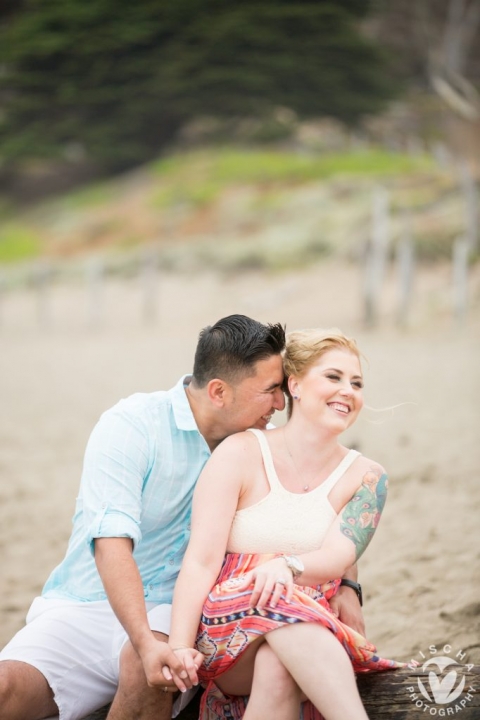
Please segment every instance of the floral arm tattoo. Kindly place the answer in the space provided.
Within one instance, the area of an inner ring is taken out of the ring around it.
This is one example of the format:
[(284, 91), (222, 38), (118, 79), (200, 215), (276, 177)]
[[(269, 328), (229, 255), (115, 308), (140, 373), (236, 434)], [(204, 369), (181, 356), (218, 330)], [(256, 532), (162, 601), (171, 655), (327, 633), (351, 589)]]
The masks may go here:
[(388, 484), (387, 475), (376, 469), (370, 469), (364, 475), (361, 486), (343, 510), (340, 527), (342, 534), (351, 540), (355, 546), (356, 560), (363, 553), (373, 536), (380, 519), (386, 500)]

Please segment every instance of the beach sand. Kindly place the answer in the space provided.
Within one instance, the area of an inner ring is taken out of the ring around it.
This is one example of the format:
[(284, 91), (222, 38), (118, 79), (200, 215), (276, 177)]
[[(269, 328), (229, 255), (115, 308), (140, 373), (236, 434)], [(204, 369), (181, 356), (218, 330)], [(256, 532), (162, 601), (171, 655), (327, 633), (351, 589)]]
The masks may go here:
[(364, 590), (367, 633), (383, 655), (401, 660), (421, 659), (431, 645), (465, 651), (469, 660), (480, 662), (480, 437), (480, 275), (477, 268), (470, 278), (470, 313), (461, 326), (452, 320), (449, 265), (426, 268), (417, 274), (409, 326), (399, 329), (395, 323), (397, 297), (395, 276), (388, 277), (383, 294), (381, 316), (376, 330), (365, 330), (362, 323), (361, 280), (356, 266), (330, 261), (302, 270), (269, 276), (259, 272), (233, 276), (164, 274), (158, 277), (155, 319), (147, 323), (142, 317), (143, 290), (137, 279), (108, 281), (97, 301), (103, 308), (93, 325), (84, 286), (55, 285), (45, 299), (44, 326), (36, 322), (37, 302), (32, 290), (14, 290), (0, 297), (0, 555), (1, 561), (0, 646), (23, 624), (26, 609), (66, 550), (86, 440), (100, 413), (130, 393), (170, 388), (181, 374), (190, 370), (199, 329), (225, 315), (240, 311), (264, 321), (285, 322), (288, 329), (335, 325), (356, 338), (369, 363), (364, 362), (366, 410), (344, 440), (387, 467), (390, 478), (389, 498), (379, 530), (358, 567)]

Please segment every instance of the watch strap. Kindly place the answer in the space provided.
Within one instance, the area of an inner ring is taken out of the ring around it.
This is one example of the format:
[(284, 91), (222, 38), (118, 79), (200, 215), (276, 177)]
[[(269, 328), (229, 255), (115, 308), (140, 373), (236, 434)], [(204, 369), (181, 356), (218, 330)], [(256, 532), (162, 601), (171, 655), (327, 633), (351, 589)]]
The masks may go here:
[(351, 588), (356, 594), (359, 600), (360, 606), (363, 606), (363, 601), (362, 588), (360, 584), (352, 580), (346, 579), (342, 579), (339, 586), (345, 586)]

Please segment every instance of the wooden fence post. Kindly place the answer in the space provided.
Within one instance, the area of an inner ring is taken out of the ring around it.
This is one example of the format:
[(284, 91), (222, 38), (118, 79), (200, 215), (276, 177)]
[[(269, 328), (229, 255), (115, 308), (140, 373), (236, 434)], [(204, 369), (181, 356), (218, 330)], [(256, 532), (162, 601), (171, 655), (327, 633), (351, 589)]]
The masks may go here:
[(103, 261), (98, 258), (93, 258), (88, 261), (86, 269), (87, 291), (87, 323), (91, 329), (98, 329), (102, 325), (104, 317), (104, 283), (105, 267)]
[(3, 310), (6, 286), (6, 280), (4, 272), (0, 269), (0, 326), (2, 325), (3, 319)]
[(455, 242), (453, 248), (453, 308), (455, 318), (458, 324), (462, 324), (466, 318), (468, 305), (468, 263), (471, 245), (469, 239), (464, 237), (459, 237)]
[(477, 249), (479, 233), (478, 201), (476, 184), (471, 171), (466, 162), (463, 162), (460, 169), (461, 179), (465, 201), (465, 212), (466, 238), (471, 251), (475, 251)]
[(414, 268), (414, 246), (412, 237), (411, 220), (411, 215), (406, 213), (403, 219), (403, 229), (402, 236), (397, 246), (396, 258), (399, 286), (399, 296), (397, 316), (397, 323), (403, 327), (407, 324), (412, 295)]
[(32, 281), (36, 296), (36, 309), (37, 321), (40, 327), (44, 329), (51, 325), (52, 318), (51, 314), (50, 297), (50, 290), (49, 286), (52, 278), (52, 267), (45, 261), (38, 260), (34, 265), (32, 272)]
[(381, 289), (384, 278), (388, 252), (390, 227), (389, 226), (389, 193), (383, 188), (378, 188), (374, 194), (372, 226), (372, 237), (367, 249), (366, 258), (364, 290), (364, 322), (367, 327), (373, 327), (378, 319), (378, 307)]
[(146, 323), (152, 322), (156, 320), (158, 315), (157, 302), (157, 288), (158, 280), (156, 264), (157, 254), (153, 248), (145, 248), (141, 256), (140, 279), (143, 292), (143, 299), (142, 312), (143, 318)]

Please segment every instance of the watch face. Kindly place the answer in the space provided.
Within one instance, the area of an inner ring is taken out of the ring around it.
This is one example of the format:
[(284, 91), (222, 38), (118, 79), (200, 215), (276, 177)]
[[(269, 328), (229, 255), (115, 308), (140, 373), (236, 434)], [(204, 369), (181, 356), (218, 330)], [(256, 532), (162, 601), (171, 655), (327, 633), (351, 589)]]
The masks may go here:
[(287, 563), (290, 568), (295, 576), (300, 575), (304, 570), (304, 565), (302, 561), (298, 557), (294, 556), (288, 556)]

